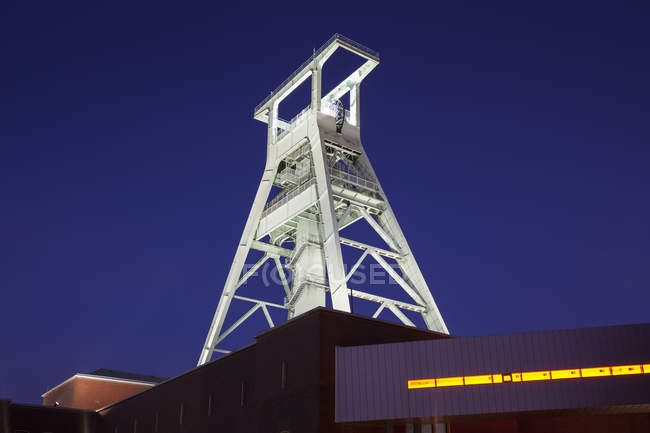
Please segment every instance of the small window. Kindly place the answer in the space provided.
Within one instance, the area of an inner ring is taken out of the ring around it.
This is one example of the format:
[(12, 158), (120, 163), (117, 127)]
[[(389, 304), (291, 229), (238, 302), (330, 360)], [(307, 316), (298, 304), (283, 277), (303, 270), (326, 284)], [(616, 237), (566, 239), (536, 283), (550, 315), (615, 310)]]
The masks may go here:
[(208, 416), (212, 416), (213, 412), (214, 396), (213, 392), (212, 394), (211, 392), (208, 397)]
[(287, 385), (287, 365), (286, 361), (282, 361), (281, 372), (281, 389), (286, 389)]
[(182, 403), (180, 404), (179, 419), (179, 424), (181, 425), (183, 424), (184, 410), (184, 404)]
[(159, 412), (157, 412), (155, 413), (154, 424), (154, 432), (157, 433), (159, 429)]
[(137, 433), (138, 421), (137, 419), (134, 419), (133, 426), (133, 433)]

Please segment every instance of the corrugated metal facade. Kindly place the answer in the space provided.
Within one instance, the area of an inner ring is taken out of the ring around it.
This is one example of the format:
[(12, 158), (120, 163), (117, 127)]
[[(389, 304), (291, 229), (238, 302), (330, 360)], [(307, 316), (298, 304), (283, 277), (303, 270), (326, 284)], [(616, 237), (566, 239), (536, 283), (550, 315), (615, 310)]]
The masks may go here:
[(636, 364), (650, 364), (650, 324), (643, 324), (492, 336), (459, 338), (352, 347), (338, 347), (336, 351), (336, 422), (347, 422), (394, 419), (407, 419), (584, 408), (603, 408), (628, 405), (650, 404), (650, 374), (491, 384), (439, 388), (407, 389), (407, 380), (488, 374), (509, 374), (514, 372), (565, 369)]

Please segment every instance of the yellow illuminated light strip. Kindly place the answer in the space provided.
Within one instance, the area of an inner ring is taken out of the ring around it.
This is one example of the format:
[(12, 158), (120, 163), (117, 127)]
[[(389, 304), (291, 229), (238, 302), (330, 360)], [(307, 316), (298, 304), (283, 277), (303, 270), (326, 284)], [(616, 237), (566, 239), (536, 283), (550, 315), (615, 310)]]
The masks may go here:
[(464, 379), (464, 383), (465, 385), (469, 385), (488, 384), (493, 383), (493, 379), (492, 375), (483, 375), (479, 376), (465, 376)]
[(621, 366), (611, 367), (613, 376), (614, 375), (622, 375), (639, 374), (643, 373), (643, 369), (642, 365), (627, 365), (625, 366)]
[(600, 367), (598, 368), (587, 368), (581, 369), (581, 376), (584, 377), (591, 377), (610, 376), (611, 374), (611, 367)]
[(569, 369), (565, 370), (552, 370), (551, 373), (551, 378), (554, 379), (564, 379), (577, 378), (581, 377), (581, 374), (580, 369)]
[(550, 371), (537, 371), (535, 372), (526, 372), (522, 373), (522, 381), (531, 381), (548, 380), (551, 378), (550, 373)]
[(435, 384), (435, 379), (426, 379), (422, 380), (410, 380), (408, 381), (408, 385), (409, 389), (426, 388), (433, 387), (437, 386)]
[(523, 382), (553, 380), (610, 376), (642, 374), (650, 374), (650, 364), (639, 364), (637, 365), (629, 365), (583, 368), (579, 369), (550, 370), (542, 371), (520, 372), (505, 374), (496, 374), (423, 379), (409, 380), (407, 384), (409, 389), (461, 386), (491, 384), (495, 384), (507, 382)]
[(464, 385), (464, 378), (462, 377), (450, 377), (446, 378), (439, 378), (435, 379), (437, 388), (438, 387), (455, 386)]

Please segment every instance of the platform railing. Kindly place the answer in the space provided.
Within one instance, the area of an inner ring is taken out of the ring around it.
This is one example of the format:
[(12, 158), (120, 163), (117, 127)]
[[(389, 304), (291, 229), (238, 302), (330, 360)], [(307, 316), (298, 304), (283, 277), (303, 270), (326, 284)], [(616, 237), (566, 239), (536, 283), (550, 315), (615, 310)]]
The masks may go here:
[(299, 124), (307, 118), (310, 110), (310, 106), (306, 106), (302, 111), (289, 121), (289, 128), (285, 129), (278, 135), (277, 140), (278, 141), (285, 137), (290, 132)]
[(379, 187), (377, 183), (371, 180), (352, 174), (346, 172), (332, 167), (330, 170), (330, 175), (335, 179), (341, 180), (341, 181), (353, 184), (369, 190), (375, 192), (379, 192)]
[[(286, 190), (279, 194), (270, 201), (266, 203), (262, 215), (264, 217), (269, 214), (295, 197), (317, 181), (312, 172), (303, 176), (299, 181), (297, 186)], [(330, 174), (332, 178), (367, 189), (373, 192), (379, 192), (379, 187), (377, 183), (368, 179), (355, 175), (346, 172), (335, 168), (330, 168)]]
[(315, 183), (316, 179), (310, 175), (305, 177), (308, 179), (302, 184), (283, 193), (279, 194), (272, 200), (265, 205), (265, 208), (262, 214), (262, 218), (266, 216), (308, 188)]
[(351, 39), (339, 34), (335, 34), (336, 38), (337, 39), (357, 49), (375, 60), (379, 60), (379, 52), (371, 49), (366, 46), (355, 41)]
[(261, 102), (255, 107), (254, 112), (255, 114), (263, 106), (281, 89), (292, 80), (310, 63), (335, 41), (339, 40), (345, 44), (349, 45), (361, 51), (368, 56), (376, 60), (379, 60), (379, 54), (377, 51), (373, 50), (342, 35), (336, 33), (317, 50), (315, 51), (313, 55), (304, 62), (287, 78)]

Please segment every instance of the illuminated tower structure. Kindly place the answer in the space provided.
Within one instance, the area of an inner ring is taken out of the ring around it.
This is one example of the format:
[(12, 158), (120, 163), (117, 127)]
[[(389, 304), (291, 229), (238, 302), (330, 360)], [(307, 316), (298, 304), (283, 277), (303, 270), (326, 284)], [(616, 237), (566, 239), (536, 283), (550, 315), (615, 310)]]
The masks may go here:
[[(336, 33), (273, 92), (254, 109), (254, 118), (267, 124), (267, 157), (264, 172), (199, 359), (198, 366), (208, 362), (214, 352), (229, 353), (217, 345), (257, 310), (262, 310), (270, 327), (275, 326), (268, 308), (286, 308), (289, 319), (314, 308), (326, 305), (326, 296), (330, 295), (332, 308), (350, 313), (350, 296), (378, 303), (374, 318), (387, 308), (406, 325), (415, 326), (402, 310), (409, 310), (421, 314), (428, 329), (448, 333), (446, 326), (374, 171), (360, 140), (360, 84), (379, 63), (378, 53)], [(347, 282), (367, 256), (373, 257), (411, 298), (413, 302), (404, 302), (347, 287)], [(272, 303), (262, 299), (238, 296), (236, 290), (268, 260), (272, 260), (277, 268), (285, 295), (283, 304)], [(321, 91), (323, 65), (339, 47), (364, 58), (366, 62), (323, 97)], [(278, 116), (278, 109), (283, 100), (310, 77), (311, 81), (311, 103), (290, 121), (283, 121)], [(369, 224), (389, 248), (380, 248), (340, 236), (338, 231), (358, 221)], [(224, 331), (223, 326), (231, 304), (235, 301), (252, 303), (252, 307)], [(363, 250), (361, 257), (349, 268), (344, 267), (342, 245)], [(251, 249), (263, 252), (263, 257), (249, 269), (243, 269)], [(349, 111), (345, 110), (339, 99), (349, 94)], [(275, 197), (270, 197), (273, 186), (281, 190)], [(290, 281), (285, 272), (285, 266), (294, 272)], [(385, 260), (396, 261), (399, 272)]]

